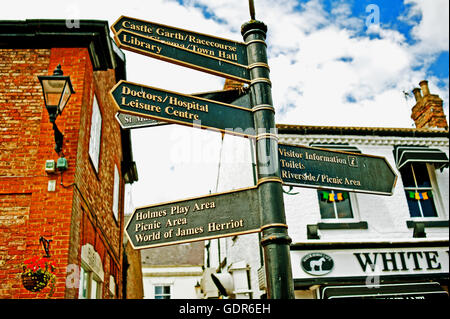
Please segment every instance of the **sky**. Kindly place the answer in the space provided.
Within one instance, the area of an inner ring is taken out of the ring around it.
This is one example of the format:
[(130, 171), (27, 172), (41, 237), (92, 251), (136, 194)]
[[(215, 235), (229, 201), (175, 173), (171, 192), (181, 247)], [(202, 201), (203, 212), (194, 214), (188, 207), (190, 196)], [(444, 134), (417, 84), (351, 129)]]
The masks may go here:
[[(410, 117), (415, 101), (411, 91), (424, 79), (428, 80), (431, 93), (439, 95), (444, 101), (444, 110), (448, 121), (449, 107), (449, 0), (254, 0), (257, 18), (268, 26), (267, 42), (273, 100), (276, 111), (276, 124), (385, 127), (414, 128)], [(139, 182), (127, 187), (127, 213), (136, 207), (207, 194), (216, 190), (219, 160), (223, 143), (221, 134), (174, 125), (132, 130), (133, 154), (138, 166)], [(155, 0), (149, 1), (127, 0), (92, 1), (80, 0), (56, 1), (50, 0), (30, 1), (3, 1), (0, 20), (51, 19), (92, 19), (107, 20), (110, 26), (122, 15), (243, 42), (240, 32), (241, 25), (250, 19), (247, 0)], [(186, 94), (222, 90), (224, 82), (222, 78), (147, 57), (124, 50), (127, 62), (127, 80), (138, 83)], [(240, 138), (225, 136), (229, 141), (243, 144)]]

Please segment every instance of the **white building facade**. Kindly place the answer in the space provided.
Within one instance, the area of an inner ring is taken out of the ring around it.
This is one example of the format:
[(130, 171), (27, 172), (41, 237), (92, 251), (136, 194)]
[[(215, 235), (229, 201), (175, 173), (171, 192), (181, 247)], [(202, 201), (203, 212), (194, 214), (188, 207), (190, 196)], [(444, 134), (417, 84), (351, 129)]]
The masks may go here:
[[(387, 128), (331, 127), (291, 125), (277, 125), (279, 142), (289, 144), (315, 147), (384, 157), (398, 177), (392, 195), (388, 196), (332, 190), (283, 186), (286, 217), (291, 244), (291, 262), (296, 298), (307, 299), (352, 298), (385, 298), (410, 299), (448, 298), (449, 264), (449, 130), (444, 116), (444, 124), (437, 125), (432, 113), (427, 124), (413, 116), (418, 128)], [(247, 287), (248, 293), (229, 293), (230, 298), (265, 298), (265, 288), (263, 261), (259, 234), (209, 240), (205, 254), (206, 266), (214, 272), (226, 274), (237, 264), (246, 266), (247, 276), (246, 287), (239, 286), (243, 292)], [(217, 192), (256, 185), (254, 146), (250, 140), (225, 135), (223, 142), (222, 155)], [(417, 104), (412, 113), (436, 112), (438, 97), (430, 94), (428, 90), (423, 98), (415, 92)], [(369, 178), (377, 178), (377, 172), (371, 172)], [(440, 110), (443, 116), (441, 99)], [(440, 113), (438, 120), (443, 121)]]
[(202, 266), (190, 266), (184, 265), (172, 266), (168, 265), (164, 266), (149, 266), (143, 265), (142, 269), (144, 289), (144, 299), (198, 299), (197, 293), (195, 288), (200, 282), (203, 271)]
[(203, 242), (191, 243), (141, 250), (141, 259), (144, 294), (144, 299), (199, 299), (198, 292), (203, 273), (203, 263), (204, 257)]
[[(386, 196), (317, 189), (295, 188), (284, 196), (287, 222), (291, 239), (291, 261), (296, 295), (300, 298), (347, 298), (351, 296), (362, 298), (431, 298), (435, 296), (444, 297), (448, 286), (449, 257), (448, 252), (449, 221), (448, 131), (407, 129), (299, 127), (280, 126), (280, 142), (299, 145), (309, 145), (332, 149), (343, 147), (353, 151), (385, 157), (398, 176), (392, 196)], [(295, 134), (296, 129), (303, 134)], [(369, 178), (376, 178), (376, 173)], [(399, 153), (403, 151), (402, 158)]]

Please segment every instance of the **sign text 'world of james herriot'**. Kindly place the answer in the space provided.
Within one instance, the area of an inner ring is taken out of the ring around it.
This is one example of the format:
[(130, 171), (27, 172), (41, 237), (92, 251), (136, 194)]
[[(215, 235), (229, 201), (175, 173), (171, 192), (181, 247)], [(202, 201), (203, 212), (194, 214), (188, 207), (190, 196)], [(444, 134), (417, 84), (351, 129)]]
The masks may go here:
[(258, 189), (254, 187), (239, 190), (176, 201), (139, 208), (135, 210), (125, 229), (134, 249), (139, 249), (163, 246), (230, 236), (252, 233), (261, 231), (258, 194)]
[(115, 35), (116, 41), (119, 47), (130, 51), (202, 71), (212, 74), (237, 80), (244, 82), (250, 82), (249, 70), (247, 67), (247, 53), (245, 43), (237, 42), (217, 37), (194, 32), (138, 19), (122, 16), (111, 27)]
[(332, 189), (356, 192), (385, 195), (392, 195), (398, 177), (384, 157), (370, 155), (327, 150), (323, 149), (304, 146), (291, 145), (279, 143), (278, 147), (281, 178), (284, 185), (328, 189)]
[(129, 82), (121, 80), (110, 92), (118, 108), (121, 113), (136, 115), (150, 118), (155, 120), (201, 128), (205, 128), (240, 136), (252, 137), (254, 133), (254, 121), (252, 111), (246, 108), (173, 92)]

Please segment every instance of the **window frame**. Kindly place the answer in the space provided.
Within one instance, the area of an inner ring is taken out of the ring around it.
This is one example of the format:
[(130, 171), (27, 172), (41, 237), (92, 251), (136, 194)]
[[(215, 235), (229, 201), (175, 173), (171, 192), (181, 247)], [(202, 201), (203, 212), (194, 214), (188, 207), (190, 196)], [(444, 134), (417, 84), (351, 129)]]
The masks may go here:
[[(430, 187), (418, 187), (416, 178), (413, 176), (414, 181), (416, 187), (411, 187), (403, 185), (403, 187), (409, 215), (408, 218), (417, 221), (433, 221), (442, 220), (446, 219), (445, 215), (441, 196), (437, 182), (436, 178), (436, 174), (434, 168), (434, 164), (426, 163), (421, 163), (426, 165), (426, 169), (430, 183)], [(407, 191), (417, 191), (415, 190), (431, 191), (433, 195), (430, 199), (433, 201), (436, 212), (436, 216), (423, 216), (423, 213), (421, 205), (418, 205), (421, 216), (411, 216), (411, 210), (409, 209), (408, 198), (406, 194)], [(420, 164), (419, 162), (417, 163), (409, 163), (408, 166), (410, 168), (414, 165)], [(399, 171), (403, 182), (404, 177), (400, 170)]]
[[(102, 289), (103, 283), (99, 277), (91, 270), (86, 266), (82, 263), (80, 270), (80, 279), (79, 288), (78, 299), (102, 299)], [(95, 286), (95, 293), (93, 290)], [(92, 284), (95, 282), (95, 285)]]
[[(153, 287), (153, 295), (154, 299), (172, 299), (172, 285), (170, 284), (154, 284)], [(164, 293), (158, 294), (156, 292), (156, 288), (158, 287), (162, 287), (164, 292), (164, 287), (169, 287), (170, 292), (168, 294), (163, 292)], [(170, 298), (158, 298), (156, 297), (167, 296)]]
[(114, 171), (113, 190), (113, 194), (112, 209), (113, 215), (117, 223), (119, 221), (120, 201), (120, 177), (119, 170), (116, 164), (114, 164)]
[(116, 284), (115, 277), (112, 275), (110, 275), (109, 280), (109, 285), (108, 290), (111, 298), (115, 299), (116, 297)]
[[(355, 194), (351, 192), (331, 189), (318, 189), (317, 191), (319, 211), (320, 217), (320, 223), (355, 223), (361, 221), (359, 214), (359, 206), (357, 202), (357, 199)], [(335, 215), (335, 218), (323, 218), (322, 213), (320, 201), (319, 192), (323, 191), (332, 192), (334, 193), (339, 192), (344, 192), (348, 193), (348, 198), (352, 214), (352, 218), (339, 218), (337, 215), (336, 203), (332, 202)]]
[[(89, 134), (89, 139), (88, 150), (89, 158), (94, 168), (94, 170), (98, 175), (100, 167), (100, 159), (102, 143), (102, 136), (103, 116), (97, 99), (95, 93), (94, 95), (92, 105), (91, 122)], [(97, 109), (98, 111), (99, 124), (96, 116), (94, 119), (94, 115), (97, 114)], [(95, 132), (92, 131), (95, 130)], [(95, 134), (95, 136), (92, 135)]]
[[(101, 259), (99, 254), (95, 251), (94, 246), (89, 243), (87, 243), (81, 247), (81, 258), (80, 271), (79, 288), (78, 299), (102, 299), (103, 297), (104, 274), (103, 267), (103, 263)], [(94, 285), (95, 290), (96, 291), (92, 290)], [(95, 284), (92, 282), (95, 281)]]

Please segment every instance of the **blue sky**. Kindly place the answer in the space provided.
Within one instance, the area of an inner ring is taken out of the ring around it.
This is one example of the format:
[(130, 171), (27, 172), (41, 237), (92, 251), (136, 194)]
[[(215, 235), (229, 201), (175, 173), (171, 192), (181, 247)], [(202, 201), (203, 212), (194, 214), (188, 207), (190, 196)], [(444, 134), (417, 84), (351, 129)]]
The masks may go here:
[[(439, 94), (444, 101), (445, 110), (448, 117), (448, 53), (448, 0), (442, 0), (284, 0), (276, 1), (255, 0), (256, 18), (265, 22), (270, 27), (267, 40), (274, 99), (277, 109), (277, 121), (281, 123), (321, 125), (411, 127), (410, 111), (414, 103), (413, 97), (406, 100), (404, 92), (410, 92), (421, 80), (428, 79), (432, 94)], [(188, 9), (196, 10), (207, 20), (231, 33), (234, 39), (240, 40), (239, 27), (249, 17), (247, 1), (229, 0), (176, 0), (176, 3)]]
[[(398, 18), (402, 16), (408, 16), (408, 12), (414, 9), (411, 3), (406, 4), (402, 1), (382, 0), (377, 1), (371, 0), (353, 0), (347, 2), (351, 4), (352, 14), (354, 16), (358, 16), (364, 19), (367, 14), (366, 9), (368, 5), (375, 4), (380, 8), (380, 23), (381, 27), (386, 28), (393, 29), (398, 31), (405, 36), (405, 42), (410, 45), (416, 44), (418, 40), (412, 35), (412, 32), (414, 25), (420, 24), (421, 20), (424, 17), (419, 13), (412, 16), (407, 19), (408, 20)], [(427, 70), (427, 74), (433, 75), (439, 78), (447, 79), (449, 75), (449, 51), (447, 50), (437, 53), (436, 58)], [(332, 3), (337, 1), (329, 0), (324, 1), (326, 9), (330, 10)], [(435, 84), (445, 88), (445, 83), (442, 81)]]

